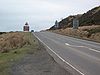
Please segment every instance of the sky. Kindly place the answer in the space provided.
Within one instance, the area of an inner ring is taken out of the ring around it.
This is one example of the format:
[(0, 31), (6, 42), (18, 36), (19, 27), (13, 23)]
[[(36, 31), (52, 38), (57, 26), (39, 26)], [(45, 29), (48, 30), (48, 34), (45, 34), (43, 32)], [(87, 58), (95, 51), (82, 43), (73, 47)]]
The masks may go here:
[(100, 0), (0, 0), (0, 30), (1, 32), (8, 31), (6, 32), (11, 31), (22, 31), (23, 29), (23, 25), (24, 27), (25, 22), (28, 22), (31, 30), (33, 30), (38, 31), (47, 29), (54, 25), (54, 24), (56, 20), (60, 21), (60, 20), (69, 16), (70, 15), (82, 14), (87, 12), (89, 10), (95, 7), (100, 5)]

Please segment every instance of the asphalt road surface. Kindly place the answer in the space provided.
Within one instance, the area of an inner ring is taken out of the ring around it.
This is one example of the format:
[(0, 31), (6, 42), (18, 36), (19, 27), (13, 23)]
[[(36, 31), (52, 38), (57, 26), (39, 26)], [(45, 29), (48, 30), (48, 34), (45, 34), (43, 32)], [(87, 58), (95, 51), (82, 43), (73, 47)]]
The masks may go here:
[[(32, 33), (46, 46), (47, 46), (52, 53), (55, 54), (56, 58), (55, 59), (59, 58), (60, 59), (61, 59), (63, 64), (63, 62), (68, 65), (69, 65), (68, 68), (72, 68), (68, 70), (72, 71), (70, 70), (75, 71), (75, 72), (72, 73), (75, 75), (76, 75), (80, 74), (81, 75), (100, 75), (100, 43), (93, 42), (85, 40), (78, 39), (66, 36), (60, 35), (55, 33), (47, 32), (34, 32), (36, 33)], [(59, 61), (58, 62), (59, 64)], [(75, 73), (76, 71), (76, 74)]]

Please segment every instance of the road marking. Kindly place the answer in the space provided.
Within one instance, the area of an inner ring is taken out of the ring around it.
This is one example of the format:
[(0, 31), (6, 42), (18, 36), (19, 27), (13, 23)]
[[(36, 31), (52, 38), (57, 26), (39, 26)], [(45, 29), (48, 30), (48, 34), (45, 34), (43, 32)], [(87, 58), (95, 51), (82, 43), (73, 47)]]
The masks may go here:
[(71, 45), (67, 43), (66, 43), (65, 44), (69, 46)]
[(84, 46), (82, 46), (70, 45), (69, 43), (65, 43), (65, 45), (73, 47), (80, 47), (87, 48), (92, 51), (99, 53), (100, 53), (100, 51), (99, 51), (95, 49)]
[(83, 73), (72, 65), (65, 60), (55, 52), (48, 46), (41, 40), (34, 34), (36, 33), (33, 33), (36, 38), (42, 43), (49, 49), (59, 58), (64, 62), (67, 64), (71, 67), (82, 75), (86, 75)]
[(89, 50), (94, 51), (100, 53), (100, 51), (90, 48), (89, 49)]

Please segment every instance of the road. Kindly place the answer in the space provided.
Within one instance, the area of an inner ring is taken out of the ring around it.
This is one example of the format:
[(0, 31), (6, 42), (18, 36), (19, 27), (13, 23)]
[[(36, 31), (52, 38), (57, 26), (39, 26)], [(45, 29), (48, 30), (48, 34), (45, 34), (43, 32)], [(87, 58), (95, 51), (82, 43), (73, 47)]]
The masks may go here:
[[(85, 40), (78, 39), (66, 36), (60, 35), (55, 33), (47, 32), (35, 32), (34, 35), (46, 46), (47, 46), (52, 53), (55, 54), (55, 57), (53, 58), (57, 59), (57, 58), (61, 59), (62, 63), (64, 62), (65, 65), (66, 63), (69, 69), (69, 71), (76, 71), (72, 73), (75, 75), (79, 75), (77, 74), (82, 75), (100, 75), (100, 43), (93, 42)], [(60, 62), (59, 60), (58, 63)]]

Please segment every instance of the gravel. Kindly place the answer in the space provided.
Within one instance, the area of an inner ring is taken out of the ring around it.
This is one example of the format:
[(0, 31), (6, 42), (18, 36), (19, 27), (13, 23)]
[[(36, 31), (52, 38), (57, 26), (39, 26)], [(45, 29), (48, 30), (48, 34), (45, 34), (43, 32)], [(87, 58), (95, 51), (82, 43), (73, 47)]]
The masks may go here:
[(19, 61), (13, 64), (11, 70), (10, 75), (72, 75), (68, 72), (57, 63), (54, 61), (54, 60), (48, 53), (42, 45), (41, 45), (39, 49), (36, 51), (34, 52), (36, 53), (29, 53), (23, 58)]

